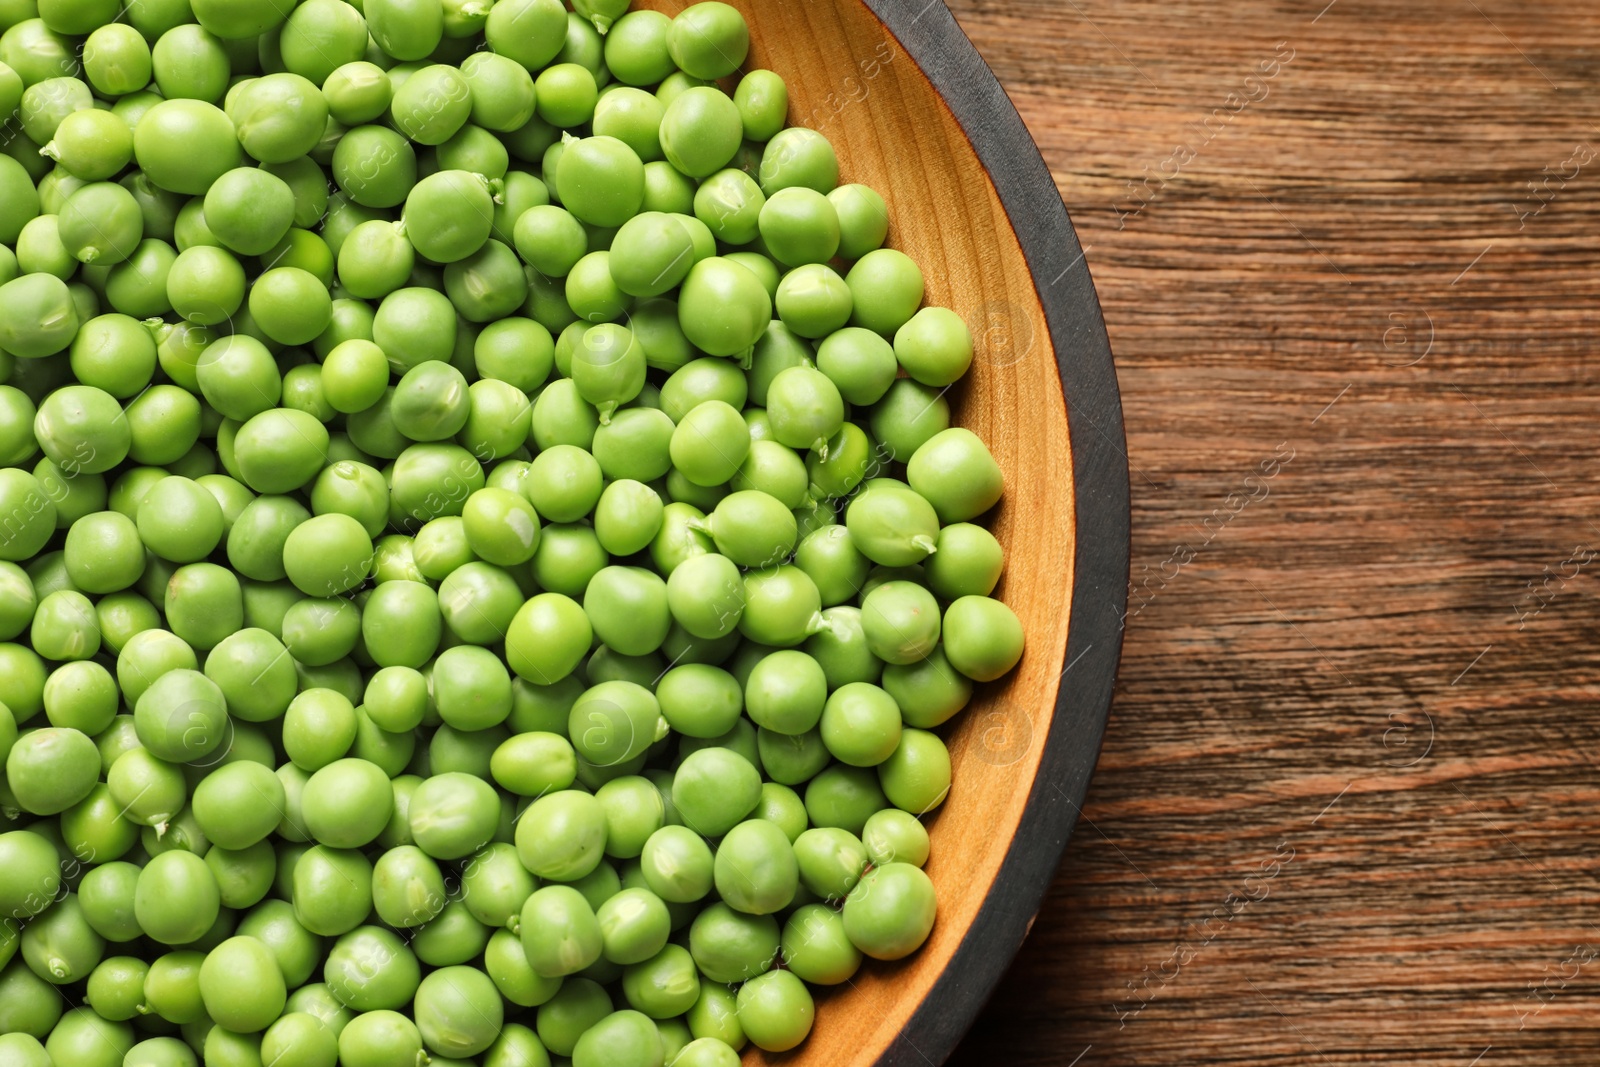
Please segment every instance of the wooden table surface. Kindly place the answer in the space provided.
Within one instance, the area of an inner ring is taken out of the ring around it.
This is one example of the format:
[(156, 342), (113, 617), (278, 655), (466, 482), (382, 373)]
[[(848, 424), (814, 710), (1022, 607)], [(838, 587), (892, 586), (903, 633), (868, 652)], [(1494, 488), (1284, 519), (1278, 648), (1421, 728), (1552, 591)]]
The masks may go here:
[(1118, 362), (1133, 488), (1133, 595), (1116, 698), (1097, 771), (1063, 866), (1021, 954), (955, 1064), (1525, 1064), (1589, 1062), (1600, 1048), (1600, 789), (1592, 757), (1600, 744), (1599, 568), (1600, 368), (1594, 336), (1600, 287), (1600, 11), (1578, 0), (1277, 0), (951, 0), (955, 14), (1011, 95), (1042, 149), (1084, 242)]

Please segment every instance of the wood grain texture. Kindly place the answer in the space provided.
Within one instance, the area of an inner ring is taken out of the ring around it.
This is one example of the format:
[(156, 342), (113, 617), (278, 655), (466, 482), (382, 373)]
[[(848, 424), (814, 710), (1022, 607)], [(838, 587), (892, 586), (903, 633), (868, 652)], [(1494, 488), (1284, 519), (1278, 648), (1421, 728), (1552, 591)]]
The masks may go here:
[(1017, 962), (953, 1064), (1567, 1064), (1600, 1051), (1600, 921), (1596, 920), (1600, 658), (1595, 645), (1600, 366), (1593, 337), (1600, 192), (1600, 16), (1581, 2), (1282, 0), (953, 0), (951, 7), (1033, 130), (1085, 244), (1117, 358), (1133, 473), (1135, 586), (1116, 701), (1098, 770), (1058, 879)]

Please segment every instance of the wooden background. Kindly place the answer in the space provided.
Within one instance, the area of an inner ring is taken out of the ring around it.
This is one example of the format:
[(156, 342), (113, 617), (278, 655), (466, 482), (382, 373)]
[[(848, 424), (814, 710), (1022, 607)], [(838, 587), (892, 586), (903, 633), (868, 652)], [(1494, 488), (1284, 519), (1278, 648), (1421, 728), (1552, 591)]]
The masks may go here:
[(1026, 946), (954, 1064), (1556, 1064), (1600, 1052), (1600, 791), (1592, 757), (1600, 741), (1599, 530), (1600, 361), (1593, 356), (1600, 287), (1600, 11), (1580, 0), (1334, 0), (952, 0), (953, 11), (1008, 90), (1041, 146), (1086, 247), (1118, 361), (1132, 470), (1134, 599), (1110, 728), (1077, 832)]

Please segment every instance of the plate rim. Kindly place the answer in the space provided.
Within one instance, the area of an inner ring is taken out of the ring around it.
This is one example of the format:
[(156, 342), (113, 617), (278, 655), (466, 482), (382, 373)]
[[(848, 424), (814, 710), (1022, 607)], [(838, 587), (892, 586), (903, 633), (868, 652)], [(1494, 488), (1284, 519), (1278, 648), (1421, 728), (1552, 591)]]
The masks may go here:
[(1014, 835), (991, 888), (944, 969), (901, 1030), (875, 1062), (880, 1067), (923, 1067), (948, 1060), (1007, 970), (1032, 925), (1069, 840), (1100, 751), (1119, 663), (1127, 598), (1131, 532), (1129, 470), (1119, 389), (1101, 308), (1075, 229), (1041, 152), (1004, 89), (942, 0), (862, 0), (922, 71), (960, 126), (993, 184), (1028, 265), (1052, 343), (1067, 410), (1073, 472), (1075, 528), (1074, 577), (1063, 679), (1070, 672), (1073, 686), (1058, 683), (1054, 713), (1026, 804)]

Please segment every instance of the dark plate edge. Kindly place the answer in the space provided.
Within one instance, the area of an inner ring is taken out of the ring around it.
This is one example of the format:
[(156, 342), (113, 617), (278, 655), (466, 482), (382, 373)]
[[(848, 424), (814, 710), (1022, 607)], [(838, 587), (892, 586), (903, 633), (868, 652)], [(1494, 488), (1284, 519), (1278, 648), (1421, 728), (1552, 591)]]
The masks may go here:
[(1035, 783), (996, 882), (946, 968), (895, 1040), (877, 1061), (878, 1067), (921, 1067), (944, 1062), (970, 1027), (1023, 942), (1054, 875), (1072, 830), (1101, 746), (1121, 649), (1130, 551), (1129, 482), (1120, 396), (1101, 310), (1077, 237), (1047, 166), (1009, 97), (941, 0), (863, 0), (928, 77), (964, 131), (989, 174), (1019, 240), (1045, 314), (1068, 409), (1076, 496), (1075, 580), (1063, 679)]

